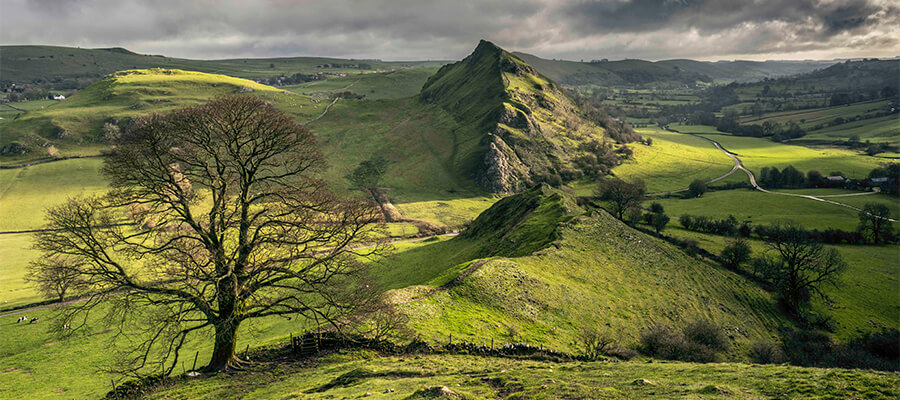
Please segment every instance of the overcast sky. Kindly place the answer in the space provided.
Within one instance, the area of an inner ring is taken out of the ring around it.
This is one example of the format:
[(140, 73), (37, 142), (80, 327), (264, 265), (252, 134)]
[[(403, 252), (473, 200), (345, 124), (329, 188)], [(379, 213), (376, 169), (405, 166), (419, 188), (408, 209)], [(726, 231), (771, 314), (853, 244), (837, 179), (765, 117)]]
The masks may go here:
[(482, 37), (510, 50), (527, 52), (547, 58), (581, 59), (610, 58), (635, 58), (652, 59), (689, 58), (705, 60), (734, 59), (821, 59), (863, 57), (891, 57), (900, 55), (900, 0), (612, 0), (584, 1), (536, 0), (324, 0), (0, 0), (0, 44), (46, 44), (87, 47), (125, 47), (135, 52), (192, 58), (270, 57), (277, 56), (324, 56), (394, 60), (431, 59), (458, 59), (468, 54)]

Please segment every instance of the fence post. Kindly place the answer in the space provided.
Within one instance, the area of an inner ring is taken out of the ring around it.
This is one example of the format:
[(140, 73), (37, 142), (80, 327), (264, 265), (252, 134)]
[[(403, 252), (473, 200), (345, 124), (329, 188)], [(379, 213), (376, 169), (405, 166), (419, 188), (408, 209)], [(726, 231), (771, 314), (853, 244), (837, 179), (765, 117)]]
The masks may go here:
[(292, 353), (296, 353), (295, 345), (292, 333), (290, 333), (290, 341), (291, 349)]
[(494, 340), (492, 336), (491, 340), (491, 344), (490, 348), (491, 352), (493, 352), (494, 346)]
[(449, 334), (449, 339), (448, 346), (451, 345), (452, 345), (452, 333)]

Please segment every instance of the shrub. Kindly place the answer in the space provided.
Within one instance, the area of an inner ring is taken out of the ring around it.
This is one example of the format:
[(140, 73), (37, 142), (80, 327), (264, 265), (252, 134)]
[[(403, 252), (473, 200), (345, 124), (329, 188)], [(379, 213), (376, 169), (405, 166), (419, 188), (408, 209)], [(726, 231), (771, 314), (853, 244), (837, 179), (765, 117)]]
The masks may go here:
[(612, 338), (592, 327), (582, 329), (576, 338), (582, 350), (585, 357), (591, 360), (596, 360), (607, 353), (608, 350), (611, 349), (614, 344)]
[(699, 320), (689, 324), (680, 332), (667, 326), (657, 325), (644, 332), (640, 339), (640, 348), (642, 352), (650, 356), (668, 359), (697, 362), (714, 362), (719, 360), (718, 353), (729, 348), (729, 342), (719, 327), (707, 320)]
[(749, 353), (750, 358), (754, 363), (761, 364), (776, 364), (784, 362), (784, 356), (781, 350), (776, 343), (769, 341), (756, 341), (751, 346)]
[(738, 238), (727, 241), (727, 244), (720, 254), (723, 266), (734, 269), (739, 268), (741, 264), (742, 264), (748, 260), (752, 251), (747, 241), (742, 238)]
[(717, 351), (723, 351), (729, 349), (729, 342), (722, 329), (708, 320), (701, 319), (688, 324), (683, 330), (684, 335), (686, 340)]

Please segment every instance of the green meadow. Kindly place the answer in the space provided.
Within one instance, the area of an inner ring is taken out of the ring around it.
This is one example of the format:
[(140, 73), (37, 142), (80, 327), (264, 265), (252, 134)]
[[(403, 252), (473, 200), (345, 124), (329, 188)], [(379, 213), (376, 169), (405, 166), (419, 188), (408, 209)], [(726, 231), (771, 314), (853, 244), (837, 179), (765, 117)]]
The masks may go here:
[[(678, 216), (685, 214), (696, 215), (706, 215), (718, 218), (723, 218), (733, 214), (739, 221), (749, 221), (755, 224), (771, 224), (779, 221), (790, 220), (800, 223), (809, 229), (824, 229), (829, 227), (851, 231), (855, 230), (859, 222), (858, 212), (848, 208), (800, 197), (782, 196), (749, 189), (735, 189), (704, 193), (700, 198), (686, 199), (679, 197), (648, 199), (644, 205), (655, 202), (663, 205), (667, 214), (673, 217), (673, 224)], [(874, 194), (872, 195), (829, 198), (831, 200), (859, 207), (870, 202), (887, 205), (896, 213), (900, 200), (886, 195)], [(815, 194), (824, 194), (824, 191), (816, 191)], [(791, 192), (806, 193), (803, 190)], [(894, 223), (897, 228), (900, 224)]]
[(667, 131), (658, 128), (636, 129), (636, 131), (646, 138), (652, 139), (652, 145), (632, 144), (634, 155), (633, 160), (629, 160), (613, 169), (613, 174), (627, 180), (638, 178), (643, 179), (647, 185), (648, 192), (657, 192), (675, 190), (686, 188), (691, 182), (697, 179), (707, 181), (728, 173), (734, 165), (733, 161), (708, 141), (701, 138)]
[[(900, 245), (878, 246), (840, 245), (831, 247), (836, 248), (850, 267), (841, 275), (840, 284), (836, 287), (827, 287), (825, 291), (830, 300), (817, 299), (813, 301), (813, 309), (822, 315), (828, 315), (835, 323), (835, 333), (839, 339), (851, 339), (873, 329), (896, 328), (900, 325), (900, 316), (895, 312), (900, 305), (900, 294), (895, 290), (900, 276)], [(673, 221), (663, 233), (679, 238), (696, 240), (700, 247), (717, 254), (726, 246), (726, 237), (684, 230), (677, 221)], [(751, 239), (748, 241), (753, 251), (753, 257), (768, 251), (764, 241)]]
[(832, 172), (842, 172), (846, 177), (864, 178), (873, 168), (877, 167), (886, 160), (865, 155), (862, 151), (832, 148), (813, 148), (790, 144), (778, 143), (765, 138), (742, 137), (716, 132), (714, 127), (698, 125), (686, 125), (672, 127), (680, 132), (698, 134), (718, 142), (727, 150), (737, 155), (746, 167), (756, 174), (764, 167), (773, 167), (783, 168), (791, 164), (800, 171), (819, 170), (823, 175)]

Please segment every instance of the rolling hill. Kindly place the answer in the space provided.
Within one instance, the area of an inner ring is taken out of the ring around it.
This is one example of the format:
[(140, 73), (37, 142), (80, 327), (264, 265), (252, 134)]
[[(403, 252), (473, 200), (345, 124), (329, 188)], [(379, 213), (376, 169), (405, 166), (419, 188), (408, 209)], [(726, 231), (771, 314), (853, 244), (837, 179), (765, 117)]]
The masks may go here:
[(117, 72), (95, 83), (67, 99), (46, 107), (21, 114), (14, 119), (0, 124), (3, 134), (0, 138), (1, 162), (7, 164), (77, 155), (96, 154), (108, 145), (105, 130), (122, 128), (133, 118), (155, 112), (162, 112), (189, 105), (198, 104), (217, 96), (238, 93), (247, 93), (263, 97), (300, 118), (310, 118), (319, 113), (324, 103), (309, 97), (288, 92), (241, 78), (197, 72), (169, 69), (151, 69), (147, 70), (129, 70)]
[(767, 61), (763, 62), (745, 61), (728, 61), (706, 62), (682, 59), (658, 61), (654, 62), (636, 59), (584, 62), (545, 59), (534, 55), (516, 52), (515, 55), (525, 61), (550, 78), (565, 85), (578, 86), (584, 85), (634, 87), (643, 85), (666, 86), (692, 85), (698, 82), (711, 83), (747, 82), (808, 72), (834, 64), (828, 61)]
[(577, 205), (574, 196), (545, 185), (501, 200), (482, 214), (457, 238), (412, 250), (384, 263), (389, 273), (379, 275), (401, 277), (421, 267), (417, 260), (441, 260), (432, 264), (430, 281), (426, 275), (403, 284), (412, 286), (393, 290), (392, 297), (410, 317), (417, 332), (433, 340), (440, 340), (452, 334), (454, 338), (484, 343), (492, 338), (503, 341), (520, 339), (530, 343), (541, 343), (552, 348), (573, 350), (575, 337), (582, 328), (590, 326), (604, 327), (619, 343), (635, 345), (640, 332), (657, 324), (681, 326), (699, 318), (707, 318), (721, 324), (738, 348), (745, 348), (751, 341), (775, 336), (776, 328), (790, 324), (780, 313), (772, 296), (754, 283), (720, 267), (689, 256), (674, 246), (630, 228), (602, 211), (590, 213)]
[(313, 57), (254, 58), (241, 59), (197, 60), (140, 54), (121, 48), (89, 49), (53, 46), (0, 46), (0, 83), (34, 84), (58, 90), (76, 89), (103, 78), (107, 74), (123, 70), (156, 68), (179, 69), (227, 75), (249, 79), (259, 79), (283, 74), (290, 75), (297, 73), (353, 73), (394, 70), (416, 67), (435, 67), (446, 63), (441, 61), (406, 61), (386, 62), (378, 60), (366, 60)]

